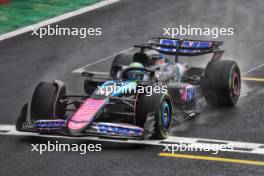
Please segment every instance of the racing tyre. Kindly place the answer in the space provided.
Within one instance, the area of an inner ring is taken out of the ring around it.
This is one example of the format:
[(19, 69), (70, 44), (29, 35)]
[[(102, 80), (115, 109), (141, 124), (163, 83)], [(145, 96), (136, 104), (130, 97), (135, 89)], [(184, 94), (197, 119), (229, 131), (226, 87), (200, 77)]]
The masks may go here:
[(64, 84), (60, 81), (56, 80), (53, 82), (42, 82), (38, 84), (33, 94), (33, 96), (31, 102), (30, 114), (32, 122), (33, 121), (43, 119), (64, 119), (65, 116), (66, 102), (61, 101), (66, 93), (66, 89)]
[(231, 107), (235, 105), (238, 101), (240, 95), (241, 85), (241, 79), (240, 70), (236, 62), (228, 60), (218, 60), (216, 61), (210, 61), (207, 66), (205, 72), (205, 74), (201, 82), (202, 92), (208, 104), (214, 106), (227, 107)]
[(150, 138), (157, 139), (164, 139), (168, 136), (171, 122), (173, 113), (171, 101), (169, 95), (160, 93), (160, 94), (155, 93), (150, 96), (144, 95), (146, 94), (140, 95), (139, 94), (138, 102), (136, 108), (136, 121), (138, 126), (143, 127), (144, 127), (144, 132), (147, 133), (145, 132), (151, 133)]
[(122, 53), (118, 54), (115, 56), (111, 66), (110, 75), (113, 79), (116, 79), (117, 75), (117, 72), (120, 70), (116, 70), (115, 66), (129, 65), (130, 64), (133, 62), (133, 56), (130, 54), (125, 53)]

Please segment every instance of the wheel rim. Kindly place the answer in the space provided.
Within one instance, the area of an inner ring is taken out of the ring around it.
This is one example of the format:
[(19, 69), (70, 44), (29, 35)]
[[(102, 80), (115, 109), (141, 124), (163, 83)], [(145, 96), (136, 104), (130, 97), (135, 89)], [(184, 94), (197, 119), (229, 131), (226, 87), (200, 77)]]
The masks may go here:
[(169, 126), (171, 119), (171, 112), (169, 104), (167, 101), (165, 101), (162, 103), (161, 114), (163, 127), (167, 129), (169, 128)]
[(240, 81), (239, 76), (237, 72), (236, 71), (233, 75), (232, 82), (232, 93), (234, 97), (238, 97), (240, 93)]

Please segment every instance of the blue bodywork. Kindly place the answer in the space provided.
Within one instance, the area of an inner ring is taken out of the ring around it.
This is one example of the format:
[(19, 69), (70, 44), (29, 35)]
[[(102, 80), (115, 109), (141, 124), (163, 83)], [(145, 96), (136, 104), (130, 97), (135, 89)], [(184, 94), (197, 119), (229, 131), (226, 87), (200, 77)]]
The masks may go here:
[[(163, 45), (179, 47), (184, 48), (193, 48), (191, 49), (180, 49), (178, 50), (182, 53), (195, 53), (201, 49), (208, 49), (212, 46), (212, 42), (204, 41), (191, 41), (186, 40), (181, 43), (180, 44), (180, 40), (166, 39), (161, 39), (159, 43)], [(162, 51), (175, 52), (176, 50), (175, 48), (165, 47), (160, 47), (159, 49)]]

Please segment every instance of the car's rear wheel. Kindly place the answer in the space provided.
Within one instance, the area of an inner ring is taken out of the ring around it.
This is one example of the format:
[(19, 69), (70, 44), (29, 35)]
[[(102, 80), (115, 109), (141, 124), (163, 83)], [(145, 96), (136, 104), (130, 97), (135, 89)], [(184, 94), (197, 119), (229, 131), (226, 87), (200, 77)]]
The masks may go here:
[(219, 60), (215, 61), (210, 61), (207, 66), (205, 72), (205, 74), (202, 80), (202, 91), (205, 98), (208, 104), (215, 106), (228, 107), (236, 105), (239, 99), (241, 87), (241, 81), (240, 70), (236, 62), (228, 60)]
[(60, 81), (56, 80), (52, 82), (42, 82), (38, 84), (33, 94), (33, 96), (31, 101), (31, 105), (30, 112), (31, 120), (33, 121), (41, 119), (63, 119), (65, 118), (65, 114), (66, 102), (63, 102), (63, 97), (66, 93), (66, 89), (64, 84)]
[(150, 137), (150, 138), (159, 139), (164, 139), (168, 136), (171, 123), (173, 114), (172, 108), (172, 104), (170, 98), (168, 94), (164, 94), (160, 93), (160, 94), (155, 93), (150, 96), (144, 95), (146, 94), (139, 95), (138, 102), (136, 108), (136, 119), (137, 125), (143, 127), (147, 128), (148, 129), (144, 129), (145, 133), (152, 133)]

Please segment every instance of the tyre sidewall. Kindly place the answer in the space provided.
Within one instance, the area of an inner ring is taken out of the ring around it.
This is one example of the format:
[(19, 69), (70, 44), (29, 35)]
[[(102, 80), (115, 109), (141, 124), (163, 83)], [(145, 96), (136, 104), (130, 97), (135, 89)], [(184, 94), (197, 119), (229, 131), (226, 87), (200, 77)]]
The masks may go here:
[(33, 94), (31, 102), (30, 114), (32, 122), (33, 121), (43, 119), (56, 119), (60, 118), (60, 119), (64, 118), (65, 114), (65, 111), (66, 103), (62, 103), (61, 100), (66, 93), (66, 89), (65, 86), (59, 87), (56, 83), (52, 82), (42, 82), (37, 85), (37, 86)]
[[(136, 107), (136, 121), (137, 125), (143, 127), (145, 123), (146, 119), (148, 113), (153, 112), (154, 112), (155, 116), (155, 120), (154, 133), (153, 138), (158, 139), (162, 139), (166, 138), (169, 132), (170, 126), (172, 119), (173, 113), (172, 104), (170, 100), (170, 98), (168, 94), (156, 94), (156, 93), (149, 96), (144, 95), (146, 94), (139, 95), (139, 102)], [(169, 106), (170, 111), (170, 115), (168, 123), (167, 128), (164, 127), (163, 122), (162, 116), (161, 107), (164, 101), (166, 101)]]
[(201, 86), (202, 92), (208, 104), (214, 106), (227, 107), (234, 106), (237, 102), (239, 98), (239, 94), (237, 97), (232, 96), (232, 84), (231, 84), (234, 73), (238, 74), (239, 84), (239, 93), (240, 95), (241, 83), (240, 71), (236, 62), (227, 60), (220, 60), (216, 61), (210, 61), (207, 66), (205, 72), (205, 74), (201, 81)]

